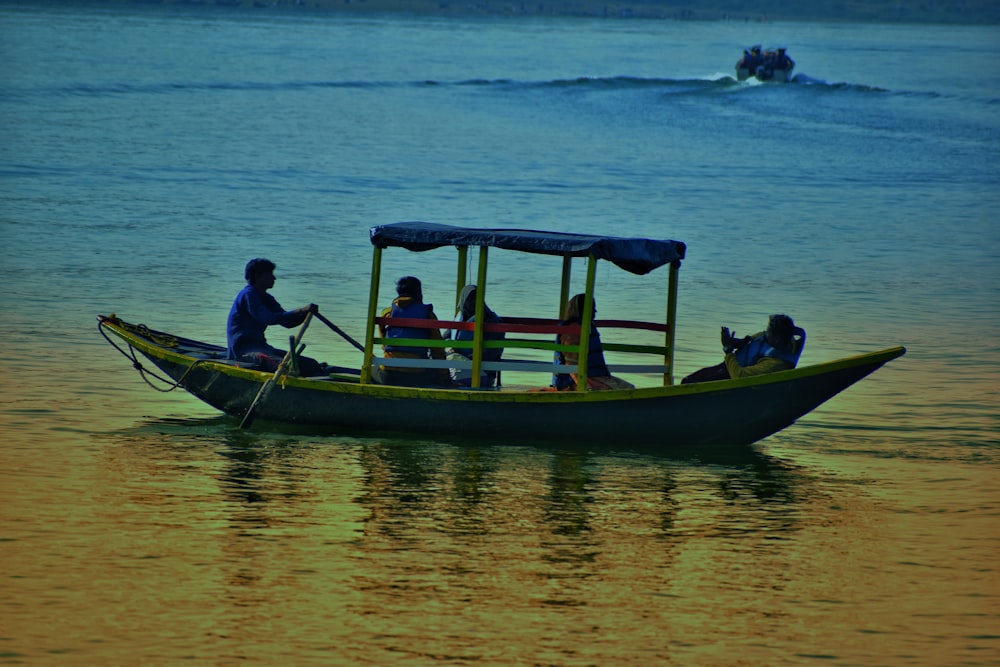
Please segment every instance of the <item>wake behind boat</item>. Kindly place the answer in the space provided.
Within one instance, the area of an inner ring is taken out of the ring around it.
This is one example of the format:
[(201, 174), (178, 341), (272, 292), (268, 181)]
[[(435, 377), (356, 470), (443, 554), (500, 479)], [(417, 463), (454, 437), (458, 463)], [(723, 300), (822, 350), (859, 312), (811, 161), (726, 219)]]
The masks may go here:
[[(616, 444), (663, 450), (692, 446), (749, 444), (777, 432), (906, 351), (901, 347), (750, 378), (682, 385), (672, 384), (678, 274), (687, 247), (678, 241), (568, 234), (528, 230), (476, 229), (415, 222), (372, 227), (373, 263), (365, 343), (354, 342), (364, 356), (359, 369), (326, 369), (327, 375), (300, 378), (283, 366), (270, 373), (227, 358), (227, 348), (128, 323), (112, 315), (98, 317), (100, 331), (145, 376), (152, 375), (135, 353), (139, 352), (169, 377), (162, 379), (172, 388), (178, 387), (247, 425), (249, 414), (266, 421), (308, 426), (339, 434), (405, 433), (422, 436), (468, 437), (500, 443)], [(396, 247), (420, 253), (444, 247), (457, 248), (459, 289), (465, 285), (468, 249), (478, 248), (476, 312), (483, 315), (488, 284), (488, 250), (493, 248), (562, 258), (561, 304), (566, 302), (573, 257), (587, 258), (586, 301), (593, 304), (597, 261), (606, 260), (631, 273), (644, 274), (661, 267), (667, 267), (667, 310), (664, 324), (623, 320), (593, 320), (584, 307), (582, 324), (573, 327), (556, 319), (505, 316), (497, 323), (478, 316), (471, 323), (442, 320), (393, 319), (396, 326), (471, 331), (470, 360), (392, 359), (376, 356), (377, 345), (458, 346), (458, 341), (388, 339), (379, 335), (379, 326), (388, 324), (377, 309), (383, 250)], [(648, 332), (663, 336), (663, 345), (604, 342), (605, 354), (653, 356), (649, 364), (609, 364), (612, 373), (647, 378), (654, 372), (662, 378), (662, 386), (587, 391), (588, 333), (592, 323), (603, 331)], [(423, 368), (466, 368), (473, 379), (470, 387), (406, 387), (373, 383), (372, 368), (385, 364)], [(576, 391), (547, 391), (528, 383), (483, 389), (479, 379), (484, 370), (510, 374), (575, 373), (579, 379)], [(576, 353), (579, 366), (557, 365), (538, 356), (552, 358), (553, 351)], [(311, 319), (307, 317), (288, 353), (293, 368), (295, 350)], [(556, 333), (579, 335), (578, 344), (552, 342)], [(487, 349), (503, 350), (501, 361), (485, 361)]]
[(756, 45), (744, 50), (742, 56), (736, 65), (737, 80), (743, 81), (753, 77), (761, 81), (770, 81), (783, 83), (791, 81), (795, 62), (788, 56), (784, 47), (762, 51), (761, 45)]

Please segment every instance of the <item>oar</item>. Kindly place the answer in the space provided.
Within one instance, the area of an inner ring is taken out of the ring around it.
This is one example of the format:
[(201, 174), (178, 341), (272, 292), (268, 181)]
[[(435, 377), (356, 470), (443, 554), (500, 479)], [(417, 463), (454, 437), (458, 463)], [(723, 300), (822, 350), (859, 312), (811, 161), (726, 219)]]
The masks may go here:
[(365, 350), (364, 346), (340, 329), (340, 328), (319, 312), (313, 313), (317, 318), (350, 343), (357, 349), (363, 353)]
[(294, 352), (298, 345), (314, 313), (310, 312), (306, 316), (296, 336), (293, 340), (289, 350), (278, 366), (273, 376), (264, 383), (245, 414), (240, 424), (241, 429), (249, 428), (255, 419), (260, 405), (266, 400), (267, 396), (281, 377), (286, 374), (291, 364)]

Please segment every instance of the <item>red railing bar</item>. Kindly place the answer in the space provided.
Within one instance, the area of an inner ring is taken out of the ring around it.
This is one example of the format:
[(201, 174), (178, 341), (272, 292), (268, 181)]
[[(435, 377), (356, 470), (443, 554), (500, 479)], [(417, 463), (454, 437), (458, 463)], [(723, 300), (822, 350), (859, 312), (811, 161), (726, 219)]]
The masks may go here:
[[(486, 323), (484, 330), (490, 332), (541, 334), (579, 334), (579, 325), (559, 325), (559, 320), (536, 318), (505, 318), (502, 323)], [(473, 331), (475, 327), (475, 322), (463, 322), (448, 320), (431, 320), (420, 318), (388, 318), (378, 317), (375, 322), (382, 326), (394, 326), (423, 329), (447, 329)], [(623, 320), (597, 320), (593, 323), (600, 328), (616, 328), (646, 330), (660, 332), (669, 332), (669, 326), (665, 324)]]

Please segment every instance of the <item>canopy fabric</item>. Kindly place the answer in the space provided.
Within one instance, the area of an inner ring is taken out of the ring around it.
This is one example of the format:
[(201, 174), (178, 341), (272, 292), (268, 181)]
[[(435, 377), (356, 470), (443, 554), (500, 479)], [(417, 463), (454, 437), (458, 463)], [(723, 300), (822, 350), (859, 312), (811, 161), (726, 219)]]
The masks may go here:
[(400, 247), (413, 251), (425, 251), (445, 246), (497, 247), (503, 249), (543, 254), (578, 257), (593, 254), (596, 258), (610, 261), (621, 268), (635, 274), (643, 275), (659, 267), (685, 258), (686, 245), (680, 241), (602, 236), (530, 230), (470, 228), (423, 222), (401, 222), (372, 227), (370, 231), (371, 243), (378, 248)]

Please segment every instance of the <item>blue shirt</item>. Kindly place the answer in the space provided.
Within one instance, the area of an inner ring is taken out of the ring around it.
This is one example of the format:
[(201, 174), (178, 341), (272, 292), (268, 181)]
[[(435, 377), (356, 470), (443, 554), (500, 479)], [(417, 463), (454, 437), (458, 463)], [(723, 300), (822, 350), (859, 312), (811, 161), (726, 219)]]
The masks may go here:
[(227, 335), (228, 355), (230, 359), (240, 359), (243, 355), (272, 349), (266, 340), (264, 333), (267, 326), (277, 324), (290, 328), (298, 325), (305, 319), (306, 313), (301, 311), (285, 311), (275, 298), (266, 292), (259, 291), (251, 285), (246, 285), (235, 299), (228, 317)]

